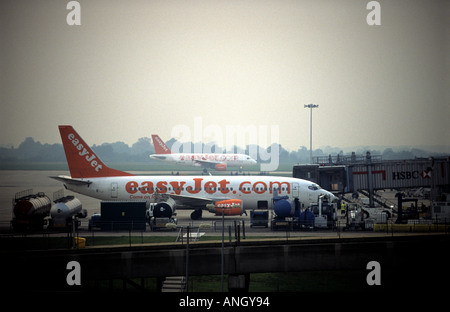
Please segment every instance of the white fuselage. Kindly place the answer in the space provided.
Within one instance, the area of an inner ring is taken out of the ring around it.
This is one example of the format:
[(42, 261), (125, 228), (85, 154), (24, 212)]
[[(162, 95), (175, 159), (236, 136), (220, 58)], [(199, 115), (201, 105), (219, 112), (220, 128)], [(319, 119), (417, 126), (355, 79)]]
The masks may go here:
[(195, 166), (205, 166), (217, 164), (226, 164), (227, 167), (241, 167), (255, 165), (257, 162), (249, 156), (244, 154), (225, 154), (203, 153), (175, 153), (171, 154), (154, 154), (150, 155), (150, 158), (163, 161), (180, 164)]
[[(208, 199), (215, 201), (229, 199), (241, 199), (245, 209), (256, 209), (264, 207), (271, 208), (273, 195), (287, 196), (291, 199), (298, 198), (303, 207), (309, 207), (310, 203), (317, 203), (319, 195), (329, 195), (332, 200), (335, 196), (312, 182), (296, 178), (261, 176), (121, 176), (117, 177), (108, 177), (83, 179), (91, 184), (76, 184), (68, 183), (66, 186), (69, 190), (101, 200), (140, 201), (154, 202), (154, 193), (179, 195), (186, 197)], [(191, 208), (205, 208), (196, 206)]]

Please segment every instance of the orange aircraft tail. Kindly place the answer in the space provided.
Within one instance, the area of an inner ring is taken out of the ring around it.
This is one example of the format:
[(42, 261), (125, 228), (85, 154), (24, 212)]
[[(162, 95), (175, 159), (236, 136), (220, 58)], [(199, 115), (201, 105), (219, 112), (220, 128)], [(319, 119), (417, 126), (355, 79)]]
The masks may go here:
[(167, 146), (160, 138), (158, 135), (152, 135), (153, 144), (155, 149), (156, 154), (171, 154), (171, 150)]
[(122, 176), (132, 176), (132, 174), (113, 169), (106, 166), (91, 149), (71, 126), (67, 125), (60, 125), (59, 129), (64, 149), (70, 172), (72, 178), (88, 178), (99, 177)]

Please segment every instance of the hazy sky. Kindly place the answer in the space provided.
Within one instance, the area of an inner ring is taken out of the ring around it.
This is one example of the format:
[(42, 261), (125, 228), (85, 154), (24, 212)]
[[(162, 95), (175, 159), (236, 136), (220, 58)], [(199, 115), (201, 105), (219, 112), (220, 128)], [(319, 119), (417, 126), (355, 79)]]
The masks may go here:
[[(9, 144), (17, 145), (30, 135), (43, 143), (60, 143), (58, 124), (72, 124), (89, 144), (123, 141), (129, 145), (156, 132), (166, 141), (170, 139), (173, 131), (183, 125), (191, 130), (193, 136), (196, 128), (220, 129), (225, 136), (227, 126), (255, 126), (267, 129), (266, 138), (270, 140), (270, 126), (276, 126), (279, 131), (279, 143), (290, 151), (309, 144), (309, 110), (303, 107), (312, 102), (321, 106), (313, 112), (313, 147), (325, 146), (386, 145), (450, 145), (450, 1), (381, 1), (381, 26), (369, 26), (366, 21), (368, 1), (263, 0), (141, 1), (81, 1), (81, 26), (69, 26), (66, 21), (68, 1), (33, 1), (1, 0), (0, 5), (0, 60), (1, 80), (0, 145)], [(201, 127), (195, 125), (193, 120), (202, 120)], [(207, 133), (196, 133), (207, 141)]]

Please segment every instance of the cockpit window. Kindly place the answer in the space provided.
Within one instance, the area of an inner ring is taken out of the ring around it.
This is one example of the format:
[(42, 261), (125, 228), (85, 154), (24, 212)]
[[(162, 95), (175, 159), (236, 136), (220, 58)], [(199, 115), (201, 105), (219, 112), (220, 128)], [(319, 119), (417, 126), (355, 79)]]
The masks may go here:
[(317, 190), (321, 189), (321, 188), (320, 186), (316, 184), (311, 184), (313, 185), (308, 186), (308, 189), (316, 191)]

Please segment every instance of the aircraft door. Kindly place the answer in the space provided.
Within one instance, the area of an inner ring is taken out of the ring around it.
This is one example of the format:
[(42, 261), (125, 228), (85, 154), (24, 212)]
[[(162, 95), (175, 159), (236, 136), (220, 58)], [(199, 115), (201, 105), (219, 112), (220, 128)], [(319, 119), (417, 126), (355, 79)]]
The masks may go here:
[(118, 196), (118, 184), (116, 183), (111, 183), (111, 198), (117, 198)]
[(292, 194), (294, 198), (299, 198), (300, 194), (299, 193), (299, 184), (295, 182), (293, 183), (292, 184)]

